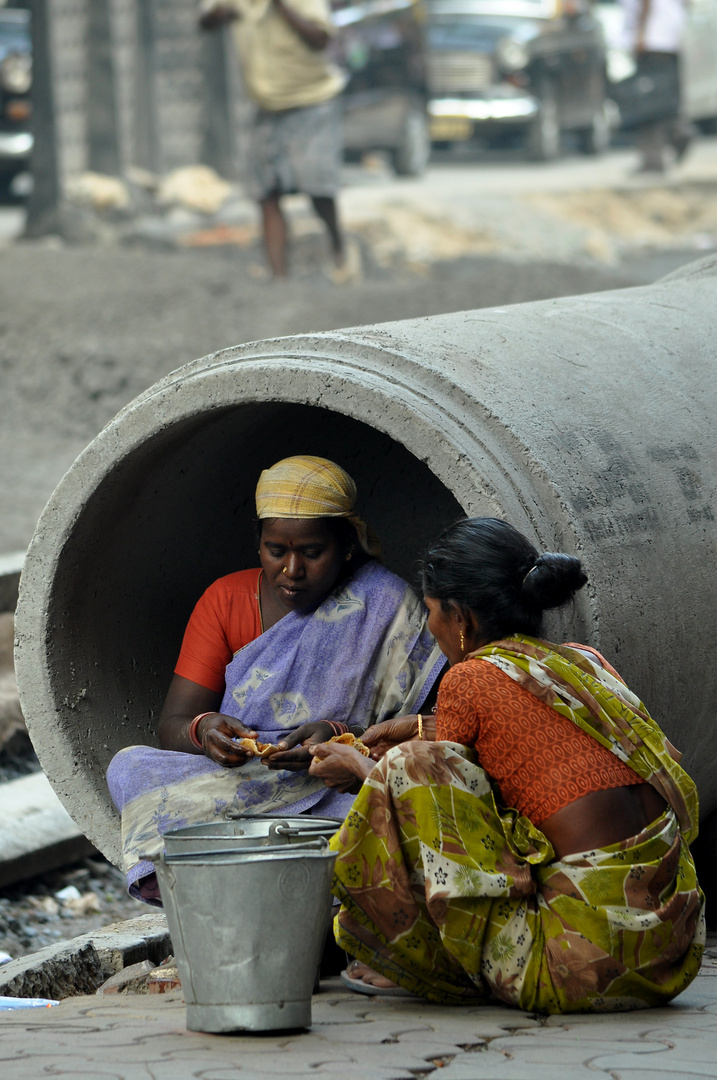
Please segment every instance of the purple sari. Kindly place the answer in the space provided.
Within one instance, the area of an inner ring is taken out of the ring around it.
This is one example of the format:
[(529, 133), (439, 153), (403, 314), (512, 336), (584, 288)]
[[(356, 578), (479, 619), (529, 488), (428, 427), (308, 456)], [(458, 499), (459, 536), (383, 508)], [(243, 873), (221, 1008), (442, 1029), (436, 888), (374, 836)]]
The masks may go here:
[[(259, 741), (275, 743), (302, 724), (319, 720), (334, 720), (363, 728), (394, 716), (419, 711), (446, 661), (427, 628), (426, 610), (409, 585), (373, 560), (331, 594), (311, 613), (292, 612), (236, 654), (227, 667), (225, 692), (220, 709), (259, 733)], [(272, 771), (255, 758), (239, 769), (226, 769), (199, 755), (136, 746), (123, 749), (112, 759), (108, 771), (109, 791), (122, 816), (122, 847), (130, 892), (136, 896), (138, 882), (153, 871), (152, 861), (161, 849), (163, 832), (191, 824), (216, 820), (238, 813), (312, 813), (343, 818), (354, 798), (334, 791), (306, 772)]]

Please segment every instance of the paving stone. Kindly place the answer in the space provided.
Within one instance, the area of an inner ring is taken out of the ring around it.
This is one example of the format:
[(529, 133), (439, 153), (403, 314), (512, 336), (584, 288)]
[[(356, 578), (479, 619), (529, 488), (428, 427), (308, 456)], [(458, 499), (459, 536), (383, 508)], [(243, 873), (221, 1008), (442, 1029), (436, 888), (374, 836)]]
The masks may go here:
[[(609, 1046), (604, 1039), (593, 1040), (577, 1037), (558, 1038), (543, 1033), (537, 1037), (501, 1039), (493, 1040), (490, 1045), (491, 1052), (501, 1053), (514, 1060), (535, 1065), (568, 1064), (575, 1066), (592, 1063), (593, 1059), (604, 1055)], [(657, 1042), (627, 1041), (620, 1044), (620, 1053), (625, 1055), (670, 1053), (669, 1042)]]
[(706, 1062), (712, 1063), (713, 1075), (717, 1075), (717, 1042), (713, 1029), (711, 1033), (704, 1032), (703, 1036), (697, 1032), (690, 1033), (684, 1032), (679, 1034), (673, 1031), (665, 1031), (660, 1034), (660, 1038), (668, 1044), (670, 1055), (676, 1058), (681, 1064), (689, 1062), (693, 1063)]
[(416, 1023), (412, 1025), (409, 1020), (403, 1024), (396, 1022), (392, 1023), (384, 1021), (366, 1021), (361, 1024), (345, 1028), (338, 1025), (313, 1025), (310, 1033), (316, 1035), (325, 1040), (361, 1045), (378, 1044), (399, 1039), (406, 1039), (411, 1040), (415, 1037), (427, 1037), (433, 1034), (432, 1030), (424, 1025), (420, 1026)]
[(531, 1014), (524, 1013), (517, 1009), (513, 1009), (503, 1006), (490, 1006), (477, 1009), (465, 1009), (465, 1015), (471, 1017), (473, 1024), (477, 1022), (481, 1025), (485, 1024), (509, 1030), (528, 1029), (539, 1029), (545, 1026), (546, 1018)]
[(430, 1080), (554, 1080), (557, 1074), (560, 1080), (597, 1080), (595, 1072), (587, 1067), (564, 1066), (556, 1062), (548, 1069), (543, 1069), (527, 1063), (512, 1061), (500, 1055), (487, 1051), (473, 1054), (466, 1054), (432, 1074)]
[[(415, 1073), (409, 1069), (397, 1067), (384, 1067), (373, 1064), (356, 1063), (350, 1067), (342, 1068), (340, 1073), (332, 1072), (330, 1067), (323, 1066), (316, 1069), (311, 1075), (331, 1076), (336, 1080), (360, 1080), (415, 1080)], [(293, 1072), (287, 1075), (293, 1077)]]
[(717, 987), (711, 978), (699, 975), (681, 995), (666, 1007), (671, 1009), (688, 1008), (700, 1008), (704, 1003), (714, 1002), (717, 995)]
[[(24, 1066), (10, 1064), (3, 1074), (5, 1080), (40, 1080), (45, 1077), (59, 1078), (70, 1077), (74, 1080), (154, 1080), (150, 1072), (143, 1068), (138, 1071), (134, 1070), (131, 1075), (125, 1072), (107, 1071), (107, 1067), (90, 1066), (87, 1070), (82, 1070), (76, 1065), (56, 1065), (50, 1060), (42, 1067), (41, 1071), (31, 1072)], [(175, 1074), (174, 1080), (179, 1080)]]
[(408, 1048), (413, 1056), (428, 1063), (434, 1059), (454, 1058), (462, 1056), (464, 1052), (459, 1046), (442, 1040), (438, 1036), (429, 1040), (420, 1038), (405, 1040), (400, 1040), (397, 1044), (403, 1054)]
[(595, 1059), (591, 1063), (592, 1070), (601, 1070), (609, 1075), (612, 1080), (647, 1080), (648, 1075), (651, 1080), (694, 1080), (694, 1077), (704, 1077), (715, 1080), (715, 1062), (707, 1063), (684, 1063), (675, 1057), (673, 1064), (668, 1060), (662, 1060), (656, 1063), (646, 1060), (639, 1060), (635, 1057), (626, 1057), (620, 1054), (614, 1054)]
[(683, 1017), (679, 1021), (650, 1029), (646, 1029), (642, 1035), (647, 1038), (657, 1038), (666, 1037), (670, 1039), (687, 1037), (692, 1038), (694, 1031), (709, 1036), (714, 1042), (717, 1051), (717, 1016), (702, 1012)]
[(695, 1008), (686, 1008), (678, 1009), (671, 1005), (653, 1009), (643, 1009), (626, 1012), (582, 1013), (549, 1016), (544, 1018), (544, 1027), (548, 1029), (557, 1028), (572, 1029), (576, 1027), (591, 1028), (601, 1028), (607, 1026), (617, 1031), (644, 1030), (653, 1029), (664, 1023), (671, 1023), (681, 1016), (697, 1016), (700, 1012)]
[(532, 1030), (541, 1030), (540, 1026), (532, 1024), (524, 1029), (519, 1022), (514, 1028), (507, 1025), (500, 1025), (482, 1017), (464, 1018), (459, 1014), (454, 1020), (447, 1016), (444, 1021), (432, 1024), (432, 1030), (440, 1037), (451, 1041), (458, 1045), (479, 1043), (483, 1040), (509, 1035), (513, 1031)]

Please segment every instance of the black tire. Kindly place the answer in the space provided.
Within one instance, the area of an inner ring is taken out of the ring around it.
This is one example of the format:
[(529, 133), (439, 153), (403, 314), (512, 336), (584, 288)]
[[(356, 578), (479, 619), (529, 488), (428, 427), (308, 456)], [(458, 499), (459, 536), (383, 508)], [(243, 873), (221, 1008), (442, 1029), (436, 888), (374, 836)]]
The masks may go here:
[(611, 128), (607, 103), (603, 100), (594, 111), (591, 124), (588, 128), (582, 129), (578, 132), (580, 149), (585, 155), (598, 156), (607, 152), (610, 146), (611, 138)]
[(533, 161), (548, 161), (556, 159), (559, 155), (561, 147), (561, 133), (557, 98), (554, 89), (551, 84), (546, 84), (541, 95), (538, 114), (532, 122), (527, 132), (526, 147), (527, 156)]
[(392, 162), (396, 173), (401, 176), (419, 176), (424, 172), (430, 159), (431, 147), (428, 119), (424, 107), (414, 103), (406, 111), (398, 144), (391, 151)]
[(695, 122), (696, 126), (701, 133), (705, 135), (717, 135), (717, 116), (713, 116), (711, 117), (705, 117), (700, 119)]

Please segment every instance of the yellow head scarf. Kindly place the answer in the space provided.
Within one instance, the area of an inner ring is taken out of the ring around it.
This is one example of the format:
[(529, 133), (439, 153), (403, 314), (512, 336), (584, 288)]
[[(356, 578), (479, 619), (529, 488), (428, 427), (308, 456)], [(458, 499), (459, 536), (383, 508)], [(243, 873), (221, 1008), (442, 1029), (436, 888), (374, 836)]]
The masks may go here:
[(371, 557), (381, 557), (381, 546), (377, 536), (354, 511), (357, 495), (355, 483), (346, 471), (328, 459), (307, 455), (297, 455), (282, 460), (261, 473), (256, 490), (256, 509), (258, 519), (277, 518), (314, 518), (337, 517), (346, 518), (355, 528), (360, 546)]

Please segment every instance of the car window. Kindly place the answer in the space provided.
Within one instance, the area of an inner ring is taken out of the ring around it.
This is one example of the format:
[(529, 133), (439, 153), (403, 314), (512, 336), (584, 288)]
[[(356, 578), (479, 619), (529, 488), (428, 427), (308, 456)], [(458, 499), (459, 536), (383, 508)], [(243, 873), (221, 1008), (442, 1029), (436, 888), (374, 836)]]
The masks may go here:
[(428, 0), (429, 12), (436, 13), (458, 15), (465, 17), (475, 15), (491, 15), (530, 18), (549, 18), (556, 15), (562, 0)]
[(431, 21), (427, 27), (426, 34), (429, 45), (434, 49), (450, 50), (474, 48), (478, 49), (486, 43), (486, 29), (484, 24), (477, 22), (455, 20), (451, 21), (441, 19), (440, 21)]
[(412, 7), (415, 0), (365, 0), (359, 4), (352, 0), (332, 0), (331, 5), (334, 23), (338, 28), (364, 22)]

